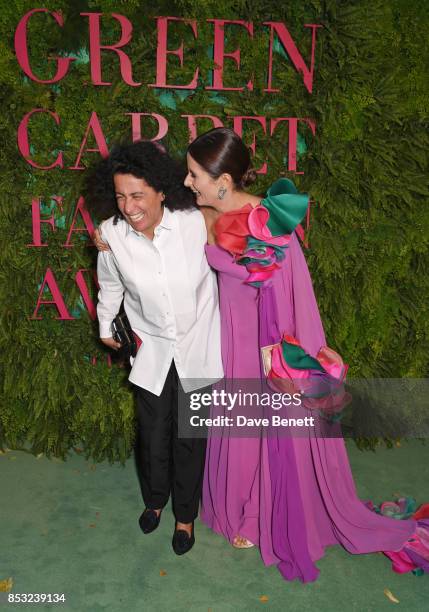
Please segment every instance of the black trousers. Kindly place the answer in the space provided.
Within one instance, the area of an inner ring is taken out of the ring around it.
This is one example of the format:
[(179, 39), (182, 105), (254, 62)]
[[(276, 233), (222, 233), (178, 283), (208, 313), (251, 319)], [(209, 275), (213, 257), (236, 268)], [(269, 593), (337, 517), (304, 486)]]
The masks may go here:
[(171, 491), (173, 511), (177, 522), (190, 523), (197, 517), (202, 486), (206, 446), (206, 439), (189, 438), (178, 438), (178, 393), (179, 378), (173, 360), (162, 391), (159, 397), (135, 385), (138, 428), (135, 449), (136, 466), (145, 507), (153, 509), (163, 508), (167, 503)]

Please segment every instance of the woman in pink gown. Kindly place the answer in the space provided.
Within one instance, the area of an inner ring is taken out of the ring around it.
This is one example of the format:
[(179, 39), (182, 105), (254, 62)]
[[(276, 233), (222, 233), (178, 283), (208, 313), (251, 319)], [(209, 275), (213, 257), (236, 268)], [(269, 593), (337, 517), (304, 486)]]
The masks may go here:
[[(289, 580), (297, 578), (304, 582), (315, 580), (319, 571), (314, 563), (324, 555), (325, 546), (340, 544), (352, 554), (384, 551), (392, 559), (394, 571), (429, 570), (429, 519), (429, 513), (420, 513), (419, 519), (397, 520), (373, 512), (358, 498), (343, 439), (318, 437), (310, 429), (305, 437), (266, 436), (247, 438), (232, 436), (226, 426), (221, 435), (211, 435), (208, 441), (202, 505), (202, 520), (212, 529), (239, 547), (257, 545), (265, 564), (276, 564), (284, 577)], [(297, 193), (292, 182), (285, 179), (276, 182), (263, 200), (245, 192), (244, 188), (251, 175), (249, 153), (241, 140), (232, 130), (217, 128), (197, 138), (188, 148), (188, 173), (185, 184), (195, 192), (207, 220), (209, 243), (206, 247), (207, 260), (218, 274), (222, 328), (222, 357), (226, 379), (256, 379), (263, 376), (260, 347), (284, 341), (282, 346), (300, 351), (299, 356), (321, 372), (323, 368), (323, 352), (326, 342), (308, 269), (294, 229), (304, 216), (309, 197)], [(280, 356), (282, 369), (287, 370), (290, 365)]]

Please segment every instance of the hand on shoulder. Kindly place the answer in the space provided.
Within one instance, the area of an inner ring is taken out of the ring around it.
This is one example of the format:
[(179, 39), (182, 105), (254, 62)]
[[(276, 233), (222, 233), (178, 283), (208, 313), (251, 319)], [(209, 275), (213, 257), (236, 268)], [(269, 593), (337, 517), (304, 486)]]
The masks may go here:
[(102, 222), (94, 231), (92, 235), (92, 239), (98, 251), (109, 251), (110, 249), (108, 243), (103, 240), (102, 235), (102, 226), (104, 222)]

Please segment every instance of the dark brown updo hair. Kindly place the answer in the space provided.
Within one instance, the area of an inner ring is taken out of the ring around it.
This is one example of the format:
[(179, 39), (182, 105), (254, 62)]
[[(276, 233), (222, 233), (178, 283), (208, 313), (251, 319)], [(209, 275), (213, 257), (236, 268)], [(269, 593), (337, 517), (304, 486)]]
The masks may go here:
[(231, 129), (226, 128), (215, 128), (197, 137), (189, 146), (187, 151), (191, 156), (212, 178), (217, 179), (221, 174), (225, 173), (230, 174), (234, 182), (235, 188), (242, 189), (253, 183), (256, 179), (256, 172), (251, 167), (250, 153), (240, 137)]

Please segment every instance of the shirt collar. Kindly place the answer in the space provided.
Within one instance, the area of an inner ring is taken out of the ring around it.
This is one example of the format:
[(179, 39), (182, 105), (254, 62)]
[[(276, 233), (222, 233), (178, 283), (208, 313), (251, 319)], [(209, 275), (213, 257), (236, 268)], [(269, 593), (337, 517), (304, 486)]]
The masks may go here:
[[(165, 206), (163, 206), (163, 215), (161, 221), (158, 225), (156, 229), (159, 228), (170, 230), (172, 229), (172, 212)], [(141, 232), (137, 232), (127, 221), (126, 224), (126, 234), (127, 238), (130, 233), (133, 233), (139, 236), (142, 236), (146, 238)]]

